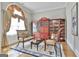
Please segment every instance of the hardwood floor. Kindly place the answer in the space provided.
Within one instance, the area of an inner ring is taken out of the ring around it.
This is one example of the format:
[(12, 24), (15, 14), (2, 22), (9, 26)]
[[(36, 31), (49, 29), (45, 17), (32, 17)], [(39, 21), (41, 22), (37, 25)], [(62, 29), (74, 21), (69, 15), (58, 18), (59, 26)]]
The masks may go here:
[[(73, 52), (67, 44), (66, 42), (61, 42), (65, 56), (68, 57), (76, 57), (75, 53)], [(17, 58), (18, 57), (33, 57), (33, 56), (26, 54), (25, 54), (21, 53), (23, 54), (18, 54)], [(7, 53), (8, 53), (9, 50), (7, 50), (8, 48), (9, 47), (5, 48), (4, 47), (4, 52)]]
[(73, 52), (67, 44), (66, 42), (62, 42), (63, 48), (64, 53), (66, 57), (76, 57), (75, 53)]

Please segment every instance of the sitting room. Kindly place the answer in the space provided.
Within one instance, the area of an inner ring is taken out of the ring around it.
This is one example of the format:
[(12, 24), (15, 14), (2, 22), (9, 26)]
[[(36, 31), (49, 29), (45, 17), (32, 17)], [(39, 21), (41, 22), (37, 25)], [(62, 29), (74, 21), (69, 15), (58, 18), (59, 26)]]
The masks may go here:
[(1, 56), (6, 57), (79, 57), (79, 48), (78, 44), (79, 40), (79, 31), (78, 27), (79, 23), (78, 18), (78, 10), (79, 6), (78, 5), (79, 3), (77, 2), (0, 2), (0, 32), (0, 52)]

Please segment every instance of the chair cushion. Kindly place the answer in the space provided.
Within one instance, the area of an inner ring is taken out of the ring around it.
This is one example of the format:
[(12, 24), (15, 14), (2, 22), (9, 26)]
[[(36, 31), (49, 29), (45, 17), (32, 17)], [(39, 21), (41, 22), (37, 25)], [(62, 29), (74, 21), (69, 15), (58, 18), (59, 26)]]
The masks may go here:
[(17, 34), (19, 38), (26, 37), (30, 36), (28, 35), (28, 31), (24, 30), (17, 30)]
[(48, 39), (47, 41), (46, 39), (46, 44), (49, 45), (55, 45), (57, 43), (55, 42), (57, 41)]

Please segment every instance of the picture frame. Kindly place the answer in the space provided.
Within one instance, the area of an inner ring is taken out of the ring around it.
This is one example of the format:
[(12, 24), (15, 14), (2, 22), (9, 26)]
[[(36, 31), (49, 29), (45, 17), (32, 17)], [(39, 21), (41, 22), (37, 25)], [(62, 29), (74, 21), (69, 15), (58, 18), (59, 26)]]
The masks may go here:
[(72, 24), (72, 35), (77, 36), (78, 36), (78, 4), (77, 1), (71, 10), (71, 14)]

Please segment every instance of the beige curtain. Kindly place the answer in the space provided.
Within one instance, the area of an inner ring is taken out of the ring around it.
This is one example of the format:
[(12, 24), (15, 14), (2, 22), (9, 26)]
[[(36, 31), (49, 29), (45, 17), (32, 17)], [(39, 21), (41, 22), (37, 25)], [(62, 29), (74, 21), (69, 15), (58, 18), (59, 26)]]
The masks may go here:
[[(3, 53), (3, 48), (8, 46), (9, 44), (7, 39), (6, 32), (8, 32), (10, 28), (11, 20), (10, 15), (6, 12), (8, 11), (3, 11), (3, 31), (4, 29), (3, 33), (2, 46), (2, 51)], [(9, 50), (9, 47), (8, 48)]]
[(26, 20), (28, 19), (25, 19), (24, 21), (25, 29), (27, 30)]
[(25, 28), (28, 32), (27, 25), (27, 24), (28, 20), (27, 22), (28, 18), (27, 20), (28, 13), (23, 11), (24, 17), (24, 22)]
[[(19, 18), (24, 20), (25, 19), (25, 15), (23, 11), (20, 7), (21, 6), (15, 5), (10, 5), (7, 9), (8, 12), (12, 15), (14, 16), (13, 17), (15, 18), (19, 16)], [(17, 11), (21, 12), (22, 16), (16, 15), (14, 15), (13, 14), (14, 11), (14, 7)]]

